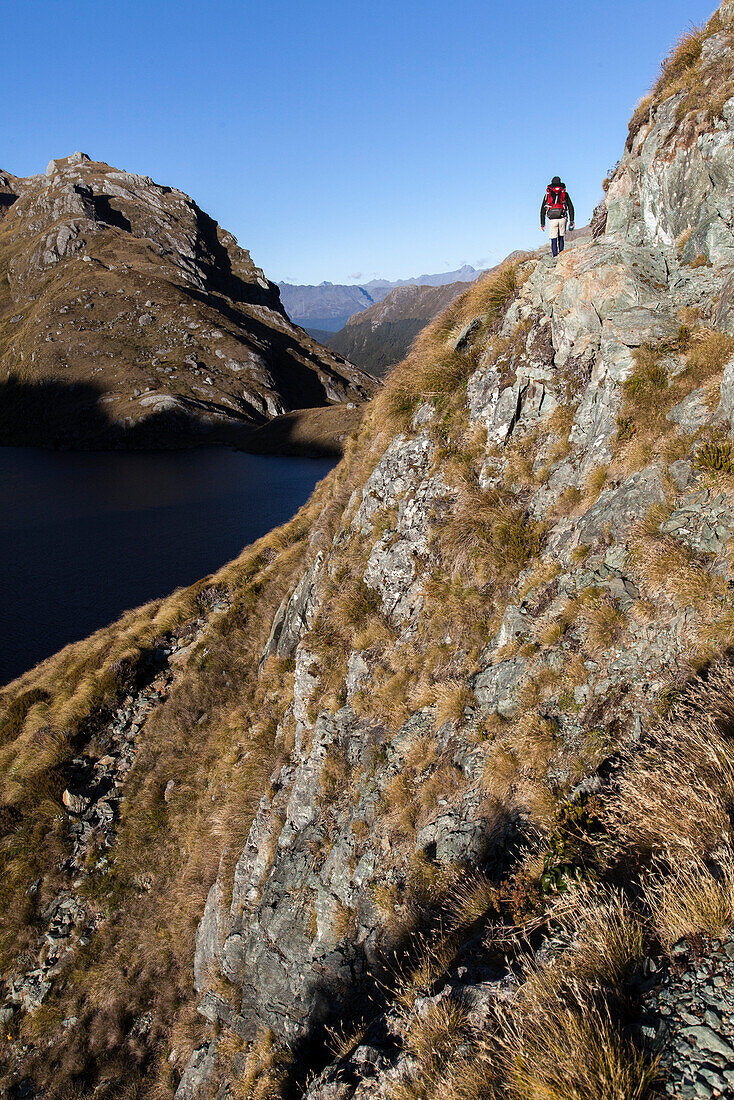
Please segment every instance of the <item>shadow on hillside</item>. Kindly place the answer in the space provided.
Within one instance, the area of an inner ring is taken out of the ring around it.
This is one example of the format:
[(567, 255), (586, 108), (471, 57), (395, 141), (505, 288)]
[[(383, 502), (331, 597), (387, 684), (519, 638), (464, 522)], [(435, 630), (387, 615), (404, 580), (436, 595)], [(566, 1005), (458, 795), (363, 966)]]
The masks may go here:
[(104, 392), (92, 383), (63, 383), (58, 381), (26, 382), (13, 377), (0, 381), (0, 446), (40, 446), (64, 449), (173, 449), (189, 447), (198, 443), (217, 441), (195, 417), (183, 409), (159, 411), (134, 424), (122, 424), (109, 417), (99, 402)]
[(134, 423), (121, 423), (108, 415), (101, 400), (106, 392), (92, 383), (65, 383), (58, 381), (26, 382), (12, 376), (0, 382), (0, 446), (36, 446), (75, 450), (151, 450), (182, 449), (200, 445), (226, 445), (252, 453), (314, 457), (341, 457), (345, 432), (355, 431), (361, 417), (361, 410), (344, 406), (299, 410), (270, 421), (209, 401), (178, 396), (179, 408), (152, 412)]
[[(324, 404), (329, 398), (316, 370), (303, 371), (303, 361), (312, 364), (328, 375), (330, 371), (316, 353), (305, 347), (292, 336), (266, 324), (249, 313), (245, 316), (227, 300), (217, 296), (216, 309), (240, 329), (244, 323), (251, 334), (254, 347), (261, 353), (264, 347), (272, 347), (271, 366), (277, 372), (278, 390), (286, 406), (295, 408), (316, 407)], [(212, 308), (212, 294), (187, 286), (180, 286), (181, 291), (197, 302)], [(337, 375), (334, 379), (338, 387)]]
[(120, 229), (128, 233), (132, 231), (132, 227), (130, 222), (121, 211), (111, 206), (108, 195), (94, 195), (92, 199), (95, 212), (98, 218), (106, 224)]
[(230, 256), (225, 246), (220, 242), (217, 232), (217, 223), (207, 214), (196, 206), (195, 212), (199, 239), (205, 247), (197, 256), (197, 261), (205, 268), (209, 287), (229, 297), (233, 300), (247, 304), (266, 305), (272, 303), (272, 292), (256, 283), (247, 282), (238, 276), (232, 269)]

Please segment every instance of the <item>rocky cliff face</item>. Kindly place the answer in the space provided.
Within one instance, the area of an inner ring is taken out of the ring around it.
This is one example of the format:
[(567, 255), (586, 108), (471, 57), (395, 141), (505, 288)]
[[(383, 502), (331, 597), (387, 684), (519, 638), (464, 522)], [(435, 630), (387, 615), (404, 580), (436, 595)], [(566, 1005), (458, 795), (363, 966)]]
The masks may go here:
[[(720, 98), (734, 67), (734, 2), (670, 59), (612, 179), (591, 240), (580, 240), (554, 261), (544, 253), (517, 260), (473, 285), (424, 334), (372, 405), (355, 443), (300, 516), (193, 592), (137, 613), (92, 645), (107, 655), (91, 687), (88, 649), (72, 647), (4, 692), (3, 798), (6, 897), (25, 899), (4, 924), (6, 1076), (32, 1095), (58, 1066), (58, 1078), (112, 1096), (123, 1083), (145, 1095), (261, 1097), (298, 1093), (320, 1100), (372, 1095), (399, 1100), (446, 1098), (724, 1096), (733, 1088), (734, 1006), (727, 986), (734, 952), (734, 707), (732, 577), (734, 514), (734, 321), (730, 304), (734, 256), (734, 91)], [(119, 768), (120, 832), (63, 878), (69, 836), (102, 797), (89, 782), (78, 805), (80, 759), (90, 771)], [(66, 964), (46, 966), (62, 898), (88, 898)], [(136, 728), (117, 764), (109, 745), (109, 723)], [(53, 856), (21, 847), (52, 817)], [(107, 981), (124, 1003), (113, 1013), (98, 991)]]
[(0, 174), (0, 265), (3, 275), (0, 297), (0, 384), (3, 388), (3, 441), (10, 442), (134, 445), (214, 438), (263, 422), (291, 409), (362, 399), (374, 393), (374, 383), (292, 325), (284, 314), (277, 290), (236, 241), (181, 192), (77, 154), (50, 162), (45, 175), (22, 179)]

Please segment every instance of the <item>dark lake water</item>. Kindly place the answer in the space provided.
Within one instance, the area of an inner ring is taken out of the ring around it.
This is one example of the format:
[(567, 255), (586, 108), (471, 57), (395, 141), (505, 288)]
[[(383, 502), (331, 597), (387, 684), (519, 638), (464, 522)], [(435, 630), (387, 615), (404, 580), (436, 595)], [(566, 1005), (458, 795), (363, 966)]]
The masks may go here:
[(5, 683), (64, 646), (113, 621), (122, 612), (213, 572), (238, 554), (244, 546), (291, 517), (310, 494), (316, 483), (334, 466), (334, 460), (256, 456), (218, 448), (162, 453), (74, 453), (0, 447), (0, 685)]

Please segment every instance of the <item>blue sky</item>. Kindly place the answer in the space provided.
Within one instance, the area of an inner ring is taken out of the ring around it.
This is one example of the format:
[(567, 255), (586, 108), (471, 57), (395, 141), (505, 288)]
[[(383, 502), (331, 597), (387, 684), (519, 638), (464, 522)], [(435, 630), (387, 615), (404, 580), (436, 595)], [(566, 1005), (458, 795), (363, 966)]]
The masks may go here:
[(2, 5), (2, 73), (12, 97), (2, 114), (0, 167), (20, 176), (43, 171), (48, 160), (81, 148), (93, 157), (182, 189), (236, 236), (270, 278), (300, 282), (365, 281), (376, 275), (396, 278), (498, 261), (513, 248), (540, 245), (538, 210), (547, 178), (558, 172), (567, 183), (581, 225), (601, 195), (601, 178), (622, 153), (628, 117), (657, 72), (660, 60), (684, 29), (709, 17), (713, 0), (590, 0), (555, 5), (547, 0), (378, 0), (336, 3), (321, 0), (24, 0)]

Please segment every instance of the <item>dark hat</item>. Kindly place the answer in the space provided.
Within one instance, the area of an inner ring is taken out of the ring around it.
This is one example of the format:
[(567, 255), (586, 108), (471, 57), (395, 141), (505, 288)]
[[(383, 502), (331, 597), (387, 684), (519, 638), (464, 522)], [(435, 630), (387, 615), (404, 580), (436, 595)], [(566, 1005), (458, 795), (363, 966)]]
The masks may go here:
[(561, 185), (561, 181), (560, 177), (556, 175), (552, 178), (551, 182), (551, 186), (559, 186)]

